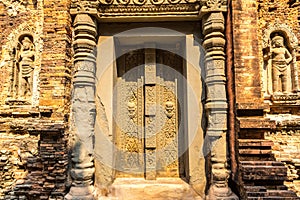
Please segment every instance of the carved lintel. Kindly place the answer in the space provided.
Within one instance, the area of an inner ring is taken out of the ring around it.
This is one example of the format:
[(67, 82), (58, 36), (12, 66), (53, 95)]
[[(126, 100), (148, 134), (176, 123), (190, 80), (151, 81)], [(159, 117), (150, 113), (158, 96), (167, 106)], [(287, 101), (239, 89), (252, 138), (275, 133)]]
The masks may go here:
[(82, 199), (87, 200), (94, 199), (93, 194), (93, 179), (95, 170), (94, 165), (94, 129), (96, 113), (95, 98), (95, 75), (96, 59), (95, 55), (96, 39), (97, 30), (95, 21), (88, 14), (79, 14), (75, 17), (74, 24), (75, 39), (74, 44), (74, 62), (75, 72), (73, 86), (72, 113), (73, 118), (72, 121), (72, 130), (74, 137), (72, 145), (72, 167), (70, 171), (72, 179), (72, 185), (70, 191), (66, 196), (65, 199)]
[[(204, 37), (203, 46), (206, 51), (205, 61), (206, 73), (205, 81), (207, 89), (207, 98), (205, 107), (208, 118), (207, 135), (210, 141), (211, 151), (212, 175), (211, 180), (212, 182), (206, 199), (239, 199), (231, 190), (228, 186), (228, 181), (230, 172), (227, 168), (227, 153), (228, 149), (226, 140), (227, 126), (227, 98), (225, 84), (226, 86), (225, 69), (225, 55), (224, 50), (226, 41), (224, 37), (225, 21), (222, 11), (219, 12), (210, 12), (203, 17), (202, 25)], [(223, 1), (206, 1), (205, 7), (212, 6), (208, 9), (216, 10), (216, 7), (220, 9), (223, 5)]]
[[(198, 0), (141, 0), (90, 0), (92, 1), (84, 0), (73, 0), (72, 2), (70, 11), (72, 15), (81, 14), (89, 14), (95, 16), (97, 16), (99, 20), (110, 20), (117, 21), (123, 18), (128, 17), (140, 18), (147, 17), (154, 17), (156, 18), (160, 16), (167, 17), (171, 17), (176, 18), (185, 16), (191, 18), (199, 18), (200, 4)], [(159, 16), (157, 15), (159, 12)]]

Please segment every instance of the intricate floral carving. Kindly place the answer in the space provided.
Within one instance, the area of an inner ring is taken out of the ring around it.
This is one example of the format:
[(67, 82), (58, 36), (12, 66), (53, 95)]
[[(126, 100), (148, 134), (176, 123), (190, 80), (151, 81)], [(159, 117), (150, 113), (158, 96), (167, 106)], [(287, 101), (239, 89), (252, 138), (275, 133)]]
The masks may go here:
[(218, 8), (222, 6), (222, 5), (226, 5), (227, 1), (228, 0), (201, 0), (201, 4), (210, 8)]
[(150, 4), (154, 5), (171, 4), (179, 4), (188, 3), (191, 1), (185, 0), (99, 0), (100, 6), (101, 8), (101, 5), (120, 5), (152, 5)]
[(84, 0), (73, 0), (71, 6), (71, 14), (85, 13), (92, 14), (97, 14), (99, 18), (104, 18), (118, 16), (120, 17), (125, 16), (157, 16), (157, 12), (160, 12), (162, 16), (165, 15), (172, 16), (170, 15), (178, 16), (183, 15), (187, 15), (191, 16), (198, 17), (199, 12), (200, 8), (200, 2), (197, 0), (90, 0), (92, 1)]
[[(72, 10), (70, 10), (72, 14), (84, 13), (95, 14), (97, 13), (97, 9), (99, 5), (99, 4), (98, 0), (72, 0), (71, 9)], [(105, 0), (108, 1), (110, 0)]]
[(118, 149), (117, 152), (117, 177), (127, 176), (125, 174), (131, 174), (142, 175), (144, 162), (143, 159), (143, 126), (144, 104), (142, 96), (144, 92), (142, 84), (143, 80), (141, 76), (140, 67), (135, 67), (142, 64), (142, 51), (136, 50), (122, 56), (118, 59), (124, 61), (122, 65), (119, 63), (118, 69), (121, 76), (117, 83), (116, 118), (116, 134), (115, 138)]

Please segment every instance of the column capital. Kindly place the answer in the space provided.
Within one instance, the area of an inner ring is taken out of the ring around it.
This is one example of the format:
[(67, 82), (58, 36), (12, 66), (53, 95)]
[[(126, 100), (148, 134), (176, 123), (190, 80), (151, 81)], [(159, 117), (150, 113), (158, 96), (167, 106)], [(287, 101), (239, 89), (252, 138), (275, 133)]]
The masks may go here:
[(227, 0), (201, 0), (200, 3), (201, 3), (201, 7), (200, 12), (199, 14), (201, 18), (206, 15), (210, 13), (220, 12), (222, 13), (227, 12)]
[(99, 3), (101, 3), (97, 0), (72, 0), (70, 11), (71, 15), (86, 14), (97, 15), (98, 11)]

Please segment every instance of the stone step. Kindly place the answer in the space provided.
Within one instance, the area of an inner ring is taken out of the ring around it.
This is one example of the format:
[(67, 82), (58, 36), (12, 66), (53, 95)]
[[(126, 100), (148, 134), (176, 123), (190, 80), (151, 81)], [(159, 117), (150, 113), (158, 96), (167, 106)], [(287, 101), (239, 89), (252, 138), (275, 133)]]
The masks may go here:
[(246, 192), (247, 197), (264, 197), (268, 196), (268, 193), (266, 192)]
[(268, 196), (273, 196), (288, 197), (297, 197), (297, 194), (296, 196), (295, 192), (288, 190), (268, 190)]
[(239, 154), (246, 155), (261, 155), (265, 154), (272, 155), (272, 150), (268, 150), (256, 149), (239, 149)]
[(246, 186), (244, 187), (247, 193), (248, 192), (266, 192), (267, 190), (267, 188), (263, 186)]
[[(241, 168), (241, 172), (243, 180), (282, 180), (282, 181), (287, 179), (287, 168), (284, 166), (276, 165), (278, 163), (275, 163), (275, 165), (271, 165), (269, 162), (266, 163), (270, 165), (264, 165), (264, 162), (261, 163), (263, 164), (254, 163), (256, 164), (251, 164), (247, 161), (243, 163), (248, 163), (246, 164), (242, 164)], [(253, 161), (256, 162), (258, 161)]]
[(263, 166), (283, 166), (285, 165), (281, 162), (273, 161), (240, 161), (240, 164), (243, 165), (248, 165)]
[(274, 144), (273, 142), (269, 140), (259, 139), (238, 139), (240, 149), (241, 147), (243, 148), (248, 147), (246, 148), (251, 147), (269, 147), (271, 148)]

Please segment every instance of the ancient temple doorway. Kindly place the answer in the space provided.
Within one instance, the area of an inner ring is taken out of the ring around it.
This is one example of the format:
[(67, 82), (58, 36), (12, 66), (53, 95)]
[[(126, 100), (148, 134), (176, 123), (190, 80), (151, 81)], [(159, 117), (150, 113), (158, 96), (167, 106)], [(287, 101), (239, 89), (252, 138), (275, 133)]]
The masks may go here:
[(101, 31), (97, 46), (96, 95), (96, 109), (97, 114), (95, 128), (95, 187), (99, 190), (106, 189), (113, 197), (121, 197), (128, 196), (128, 199), (142, 199), (137, 195), (146, 193), (151, 197), (148, 193), (158, 187), (161, 194), (166, 194), (165, 199), (172, 196), (175, 190), (181, 191), (183, 196), (189, 195), (194, 192), (203, 197), (206, 183), (205, 170), (205, 159), (202, 151), (204, 138), (202, 126), (205, 122), (202, 102), (205, 97), (202, 79), (203, 73), (201, 46), (197, 41), (200, 28), (200, 23), (181, 23), (181, 27), (174, 23), (159, 23), (145, 25), (140, 23), (128, 24), (101, 24)]
[(170, 51), (162, 49), (156, 48), (156, 44), (148, 44), (148, 48), (134, 49), (130, 49), (133, 47), (124, 47), (119, 50), (121, 55), (117, 60), (117, 76), (115, 97), (115, 127), (114, 131), (115, 151), (115, 165), (116, 169), (115, 178), (128, 177), (143, 177), (147, 180), (154, 180), (161, 177), (184, 178), (186, 174), (187, 162), (186, 163), (187, 155), (186, 151), (187, 134), (185, 134), (184, 119), (185, 98), (184, 91), (185, 86), (183, 73), (184, 67), (183, 59), (180, 55), (180, 43), (176, 43), (173, 47), (169, 46)]

